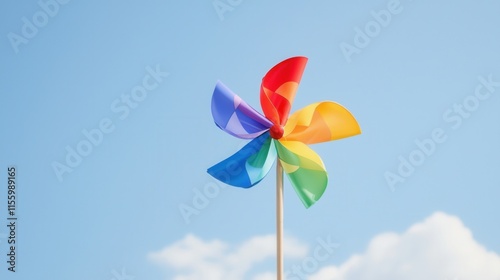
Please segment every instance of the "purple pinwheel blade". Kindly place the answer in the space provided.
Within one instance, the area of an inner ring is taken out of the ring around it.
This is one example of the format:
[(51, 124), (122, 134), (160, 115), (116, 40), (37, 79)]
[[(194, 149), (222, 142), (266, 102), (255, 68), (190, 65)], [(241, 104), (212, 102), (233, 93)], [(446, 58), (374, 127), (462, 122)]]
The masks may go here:
[(217, 83), (213, 93), (211, 106), (213, 118), (217, 126), (228, 133), (236, 137), (244, 139), (253, 139), (260, 135), (271, 127), (272, 123), (250, 106), (237, 95), (235, 94), (220, 81)]

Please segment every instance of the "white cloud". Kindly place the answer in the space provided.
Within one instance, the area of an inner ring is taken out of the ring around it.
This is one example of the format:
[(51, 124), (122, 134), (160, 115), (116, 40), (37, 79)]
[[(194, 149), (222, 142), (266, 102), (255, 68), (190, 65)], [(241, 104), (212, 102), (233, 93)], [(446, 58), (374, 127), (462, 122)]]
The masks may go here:
[[(338, 266), (315, 267), (316, 273), (310, 276), (308, 280), (420, 280), (424, 279), (441, 280), (500, 280), (500, 256), (487, 250), (474, 239), (470, 230), (464, 226), (459, 218), (438, 211), (422, 222), (415, 224), (402, 234), (388, 232), (377, 235), (370, 242), (366, 250), (362, 254), (354, 255)], [(205, 241), (193, 235), (188, 235), (183, 239), (170, 245), (159, 251), (149, 254), (150, 259), (176, 273), (172, 280), (240, 280), (244, 279), (259, 280), (269, 280), (276, 279), (275, 272), (256, 271), (259, 264), (274, 265), (275, 259), (275, 236), (271, 234), (252, 238), (234, 246), (219, 240)], [(284, 241), (285, 255), (289, 258), (302, 258), (302, 272), (309, 271), (304, 268), (304, 263), (311, 264), (307, 261), (316, 256), (311, 252), (308, 256), (308, 246), (287, 235)], [(288, 280), (305, 280), (297, 273), (290, 273)], [(325, 251), (321, 251), (317, 258), (326, 258)], [(317, 261), (320, 266), (328, 260)], [(285, 270), (289, 268), (285, 262)], [(334, 252), (329, 252), (328, 258)], [(332, 241), (327, 239), (329, 245)]]
[(253, 279), (254, 280), (276, 280), (276, 273), (274, 272), (266, 272), (268, 273), (264, 273), (256, 275)]
[(360, 255), (354, 255), (341, 265), (324, 267), (308, 280), (357, 280), (361, 279), (380, 280), (418, 280), (427, 279), (450, 280), (454, 279), (459, 280), (500, 280), (500, 256), (487, 250), (474, 239), (470, 230), (463, 225), (459, 218), (439, 212), (434, 214), (421, 223), (415, 224), (402, 234), (390, 233), (383, 233), (372, 239), (366, 251)]
[[(193, 235), (187, 235), (185, 238), (157, 252), (150, 253), (149, 258), (157, 263), (174, 269), (177, 274), (173, 279), (176, 280), (215, 280), (228, 279), (235, 280), (244, 279), (244, 277), (255, 265), (275, 256), (276, 241), (274, 235), (257, 236), (246, 241), (236, 247), (232, 247), (228, 244), (224, 242), (216, 240), (210, 241), (204, 241)], [(284, 241), (284, 254), (288, 257), (302, 258), (307, 254), (307, 246), (292, 237), (285, 236)], [(268, 280), (271, 273), (266, 273), (255, 276), (253, 280)]]

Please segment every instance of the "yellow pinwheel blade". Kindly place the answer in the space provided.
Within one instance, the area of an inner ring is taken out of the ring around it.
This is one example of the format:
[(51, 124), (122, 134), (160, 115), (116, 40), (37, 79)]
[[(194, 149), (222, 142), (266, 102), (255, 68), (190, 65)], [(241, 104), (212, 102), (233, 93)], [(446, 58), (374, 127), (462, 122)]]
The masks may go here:
[(284, 134), (282, 140), (289, 141), (299, 141), (307, 144), (311, 144), (340, 139), (360, 134), (361, 130), (358, 123), (352, 114), (345, 108), (341, 105), (337, 103), (329, 101), (323, 101), (309, 105), (297, 111), (290, 116), (284, 128)]

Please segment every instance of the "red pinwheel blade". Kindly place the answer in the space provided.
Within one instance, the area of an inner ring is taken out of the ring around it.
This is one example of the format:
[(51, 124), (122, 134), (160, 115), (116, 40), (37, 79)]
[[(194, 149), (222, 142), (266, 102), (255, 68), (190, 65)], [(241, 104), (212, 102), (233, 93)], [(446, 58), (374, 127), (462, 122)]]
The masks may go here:
[(261, 84), (260, 97), (261, 106), (264, 113), (267, 118), (276, 125), (284, 126), (286, 122), (299, 84), (308, 59), (305, 57), (292, 57), (281, 62), (272, 68), (264, 77)]

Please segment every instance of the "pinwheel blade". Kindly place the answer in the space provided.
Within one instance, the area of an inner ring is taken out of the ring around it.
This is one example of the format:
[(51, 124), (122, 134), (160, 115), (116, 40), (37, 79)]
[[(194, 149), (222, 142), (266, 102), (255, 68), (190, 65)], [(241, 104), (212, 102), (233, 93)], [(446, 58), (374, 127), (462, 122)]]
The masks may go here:
[(276, 150), (273, 142), (268, 132), (265, 133), (251, 141), (240, 150), (230, 157), (208, 169), (207, 172), (215, 178), (227, 184), (238, 187), (249, 188), (261, 181), (268, 173), (276, 159)]
[(291, 141), (298, 141), (309, 144), (335, 140), (360, 134), (361, 130), (358, 123), (352, 114), (344, 107), (334, 102), (326, 101), (311, 104), (297, 111), (291, 115), (284, 129), (284, 134), (282, 140)]
[(317, 201), (318, 201), (323, 194), (326, 188), (328, 180), (327, 173), (320, 157), (311, 149), (306, 144), (296, 141), (290, 141), (274, 140), (277, 150), (279, 159), (285, 172), (289, 178), (297, 194), (307, 209)]
[(307, 62), (307, 57), (292, 57), (281, 62), (272, 68), (264, 77), (262, 81), (260, 93), (260, 100), (262, 109), (265, 115), (273, 124), (282, 125), (286, 123), (297, 89)]
[(217, 83), (213, 93), (211, 109), (212, 109), (212, 115), (217, 126), (228, 133), (239, 138), (246, 139), (252, 139), (260, 135), (271, 127), (272, 123), (250, 106), (237, 95), (235, 94), (220, 81)]

